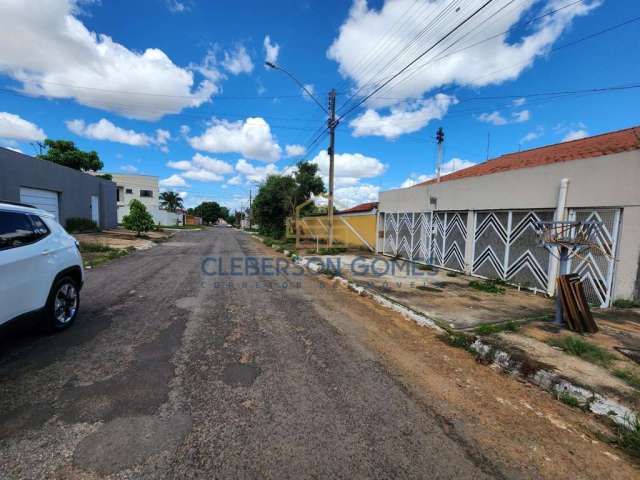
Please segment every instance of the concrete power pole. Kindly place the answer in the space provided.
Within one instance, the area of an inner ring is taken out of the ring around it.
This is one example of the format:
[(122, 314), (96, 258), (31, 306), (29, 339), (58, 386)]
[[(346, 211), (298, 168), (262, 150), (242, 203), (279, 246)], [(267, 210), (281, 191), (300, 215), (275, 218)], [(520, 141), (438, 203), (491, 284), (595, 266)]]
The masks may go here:
[(437, 181), (439, 184), (441, 175), (442, 157), (443, 152), (444, 132), (442, 128), (443, 127), (439, 127), (436, 134), (436, 138), (438, 146), (438, 157), (437, 161), (436, 170)]
[(335, 134), (335, 129), (337, 126), (335, 115), (336, 105), (336, 93), (335, 89), (332, 89), (329, 94), (329, 103), (328, 101), (329, 111), (328, 126), (330, 134), (330, 142), (328, 150), (329, 158), (329, 181), (328, 204), (328, 217), (329, 223), (328, 242), (328, 246), (331, 247), (333, 243), (334, 229), (333, 215), (334, 203), (334, 156)]
[(249, 204), (248, 221), (249, 225), (249, 229), (251, 228), (252, 224), (252, 191), (250, 188)]

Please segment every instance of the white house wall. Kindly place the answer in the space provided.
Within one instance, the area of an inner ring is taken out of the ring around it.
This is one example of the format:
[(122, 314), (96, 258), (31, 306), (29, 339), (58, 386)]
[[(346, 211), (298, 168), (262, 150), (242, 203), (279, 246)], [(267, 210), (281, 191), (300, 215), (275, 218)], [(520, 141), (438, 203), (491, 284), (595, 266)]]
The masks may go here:
[[(618, 298), (635, 298), (639, 295), (638, 266), (640, 258), (640, 150), (580, 160), (576, 160), (419, 186), (381, 192), (379, 201), (380, 221), (379, 227), (385, 240), (382, 249), (388, 254), (392, 248), (406, 251), (407, 245), (402, 246), (401, 226), (406, 230), (407, 220), (401, 221), (402, 214), (413, 215), (433, 211), (439, 214), (434, 220), (432, 232), (435, 250), (431, 249), (432, 263), (442, 265), (447, 253), (440, 246), (445, 212), (464, 212), (468, 240), (464, 246), (458, 245), (453, 258), (458, 258), (460, 248), (465, 259), (465, 271), (481, 274), (487, 269), (513, 275), (518, 266), (501, 252), (497, 239), (512, 228), (506, 223), (508, 216), (513, 221), (516, 215), (518, 219), (529, 212), (544, 212), (542, 220), (550, 220), (556, 206), (560, 181), (568, 177), (567, 216), (573, 211), (582, 216), (594, 214), (602, 216), (607, 229), (606, 236), (611, 247), (615, 249), (616, 261), (610, 272), (602, 259), (598, 259), (599, 269), (591, 271), (594, 286), (599, 287), (609, 278), (612, 282), (606, 293), (607, 300)], [(495, 225), (483, 234), (491, 237), (496, 259), (484, 251), (490, 243), (481, 236), (474, 240), (479, 223), (492, 211), (496, 216)], [(548, 266), (531, 244), (530, 233), (525, 232), (531, 259), (537, 258), (540, 269), (536, 279), (542, 290), (545, 276), (539, 273)], [(388, 227), (397, 229), (397, 238), (386, 238)], [(486, 264), (477, 264), (480, 253), (485, 253)], [(512, 240), (511, 248), (515, 253), (519, 247)], [(545, 272), (553, 280), (555, 272)]]

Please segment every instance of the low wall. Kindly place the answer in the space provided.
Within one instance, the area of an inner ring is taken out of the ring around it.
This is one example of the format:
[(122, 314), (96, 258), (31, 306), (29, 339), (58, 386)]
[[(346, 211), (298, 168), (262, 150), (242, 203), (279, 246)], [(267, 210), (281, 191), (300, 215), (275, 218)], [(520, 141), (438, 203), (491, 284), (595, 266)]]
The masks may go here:
[[(377, 216), (374, 214), (364, 214), (362, 215), (334, 215), (334, 240), (338, 243), (351, 246), (362, 246), (375, 251), (376, 239), (376, 226)], [(313, 216), (309, 217), (304, 217), (300, 219), (301, 234), (302, 238), (314, 239), (318, 238), (323, 242), (327, 242), (329, 227), (329, 221), (327, 216)], [(288, 223), (292, 227), (287, 231), (291, 235), (295, 235), (295, 231), (294, 222), (289, 221)]]

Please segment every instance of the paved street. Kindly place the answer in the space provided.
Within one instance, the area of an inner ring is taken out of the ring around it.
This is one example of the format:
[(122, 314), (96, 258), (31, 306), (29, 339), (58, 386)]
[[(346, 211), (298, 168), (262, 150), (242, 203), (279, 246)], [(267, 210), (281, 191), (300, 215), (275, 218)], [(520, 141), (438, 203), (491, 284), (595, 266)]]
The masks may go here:
[[(545, 462), (554, 462), (556, 478), (570, 478), (581, 465), (585, 473), (572, 478), (604, 475), (615, 462), (617, 470), (609, 478), (632, 478), (634, 469), (604, 453), (609, 448), (582, 440), (572, 424), (576, 414), (549, 398), (474, 362), (466, 353), (444, 345), (407, 321), (327, 281), (288, 274), (232, 277), (202, 274), (204, 259), (270, 255), (265, 247), (247, 235), (228, 228), (178, 233), (171, 241), (145, 252), (138, 252), (88, 272), (78, 321), (71, 330), (55, 336), (37, 336), (24, 332), (7, 332), (0, 341), (0, 470), (3, 478), (348, 478), (537, 478), (551, 476)], [(495, 401), (468, 403), (474, 396), (495, 395), (513, 404), (524, 394), (531, 409), (545, 414), (531, 414), (526, 427), (519, 426), (527, 412), (517, 414)], [(474, 387), (462, 392), (451, 375), (463, 368), (473, 373), (461, 383)], [(391, 347), (392, 342), (403, 340), (407, 350)], [(435, 356), (427, 364), (417, 360), (422, 354)], [(208, 261), (205, 269), (212, 274), (218, 264)], [(567, 446), (576, 440), (579, 446), (569, 455)], [(546, 417), (566, 425), (562, 430)]]

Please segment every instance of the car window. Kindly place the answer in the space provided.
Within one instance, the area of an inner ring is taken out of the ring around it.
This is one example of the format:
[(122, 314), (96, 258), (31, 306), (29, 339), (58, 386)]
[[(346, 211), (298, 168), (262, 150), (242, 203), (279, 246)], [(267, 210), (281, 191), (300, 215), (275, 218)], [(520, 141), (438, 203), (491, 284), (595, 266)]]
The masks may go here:
[[(37, 233), (33, 222), (29, 215), (23, 213), (15, 212), (0, 211), (0, 249), (4, 249), (15, 248), (32, 243), (45, 236), (50, 232), (39, 217), (40, 225)], [(47, 230), (43, 234), (42, 226)]]
[(35, 215), (29, 215), (33, 227), (34, 237), (33, 241), (36, 241), (47, 236), (51, 232), (47, 226), (41, 218)]

